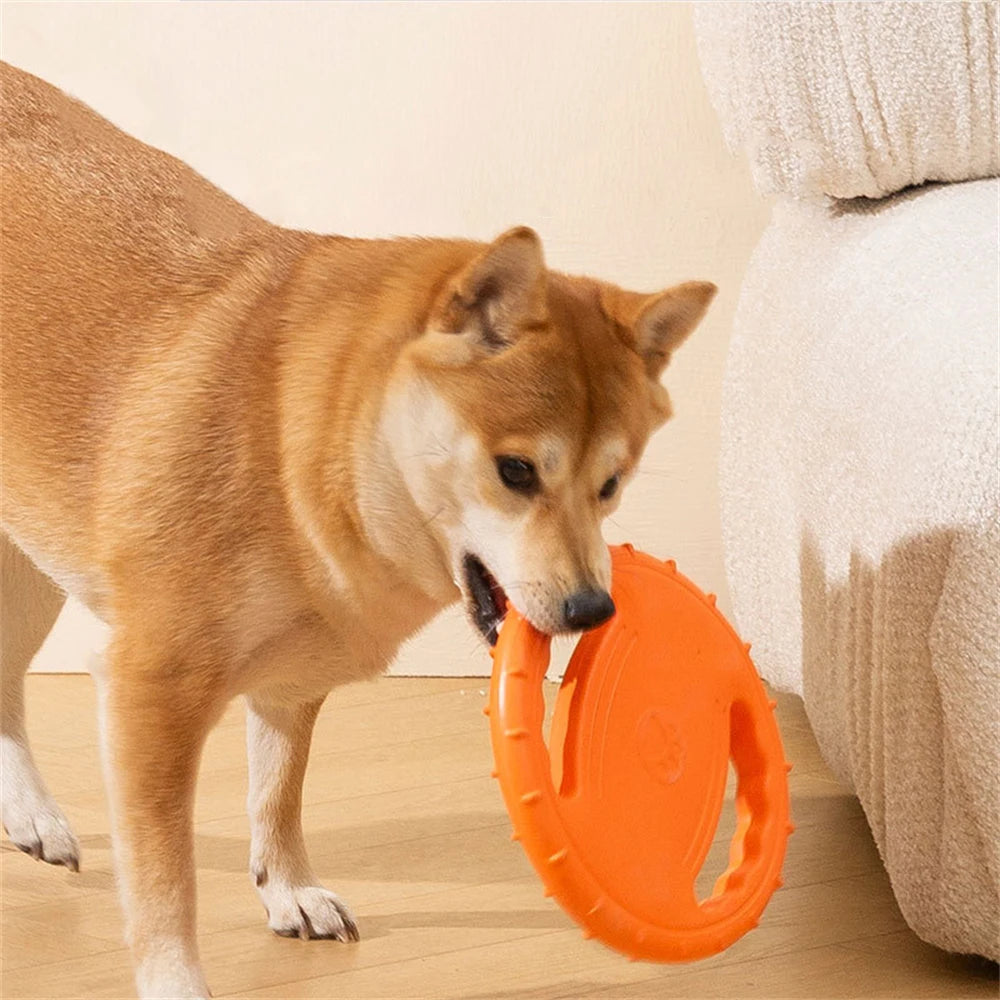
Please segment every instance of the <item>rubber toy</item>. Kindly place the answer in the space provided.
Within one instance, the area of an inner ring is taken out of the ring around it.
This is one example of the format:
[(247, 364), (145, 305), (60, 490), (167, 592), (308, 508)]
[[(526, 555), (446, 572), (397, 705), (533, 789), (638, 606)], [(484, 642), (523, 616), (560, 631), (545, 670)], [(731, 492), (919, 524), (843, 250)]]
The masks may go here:
[[(558, 692), (547, 745), (542, 731), (545, 713), (543, 682), (549, 662), (549, 640), (510, 608), (492, 653), (494, 661), (488, 706), (495, 769), (514, 831), (550, 896), (583, 928), (583, 933), (634, 959), (662, 962), (690, 961), (721, 952), (757, 924), (780, 879), (790, 821), (786, 763), (773, 709), (744, 644), (708, 596), (674, 567), (624, 545), (612, 548), (614, 617), (580, 638)], [(730, 760), (737, 775), (736, 830), (730, 846), (729, 863), (709, 898), (698, 901), (695, 883), (713, 841), (724, 800)]]

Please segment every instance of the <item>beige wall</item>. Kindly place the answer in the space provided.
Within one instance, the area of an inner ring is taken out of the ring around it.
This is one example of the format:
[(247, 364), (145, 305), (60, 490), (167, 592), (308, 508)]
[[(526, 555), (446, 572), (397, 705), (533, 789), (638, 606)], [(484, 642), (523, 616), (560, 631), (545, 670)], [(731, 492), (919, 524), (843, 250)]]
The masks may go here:
[[(728, 155), (699, 75), (688, 4), (79, 4), (4, 4), (3, 57), (65, 88), (134, 134), (179, 156), (263, 215), (282, 224), (361, 235), (442, 234), (488, 238), (515, 223), (529, 223), (543, 235), (551, 265), (651, 290), (685, 278), (712, 278), (722, 290), (709, 318), (666, 375), (678, 415), (652, 443), (641, 475), (608, 530), (610, 540), (628, 539), (653, 553), (676, 558), (682, 570), (725, 601), (716, 483), (720, 383), (730, 322), (745, 262), (766, 221), (768, 207), (753, 193), (745, 166)], [(458, 613), (447, 615), (403, 652), (398, 671), (460, 673), (486, 672), (489, 662)], [(94, 626), (70, 607), (36, 666), (75, 667), (94, 640)]]

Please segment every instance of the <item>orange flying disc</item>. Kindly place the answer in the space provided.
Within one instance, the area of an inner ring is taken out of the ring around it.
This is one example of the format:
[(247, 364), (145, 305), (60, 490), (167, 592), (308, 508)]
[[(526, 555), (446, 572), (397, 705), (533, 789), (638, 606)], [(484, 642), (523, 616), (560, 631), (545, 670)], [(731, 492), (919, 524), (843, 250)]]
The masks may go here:
[[(708, 597), (673, 567), (627, 546), (612, 548), (614, 618), (580, 638), (559, 691), (547, 746), (543, 735), (544, 705), (542, 684), (549, 661), (549, 640), (510, 608), (496, 644), (488, 711), (496, 771), (515, 833), (550, 895), (584, 928), (582, 932), (633, 958), (665, 962), (690, 961), (720, 952), (756, 925), (779, 880), (790, 826), (786, 763), (773, 709), (744, 644)], [(730, 846), (730, 863), (709, 898), (699, 902), (694, 885), (713, 841), (723, 803), (730, 760), (737, 775), (737, 828)]]

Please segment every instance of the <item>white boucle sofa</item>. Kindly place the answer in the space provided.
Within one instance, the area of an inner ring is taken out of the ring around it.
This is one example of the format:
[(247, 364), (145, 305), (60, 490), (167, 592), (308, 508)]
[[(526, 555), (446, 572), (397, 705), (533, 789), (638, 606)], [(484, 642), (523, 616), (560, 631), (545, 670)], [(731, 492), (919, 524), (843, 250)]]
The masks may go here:
[(760, 673), (779, 688), (801, 693), (825, 759), (860, 798), (906, 920), (923, 939), (949, 950), (1000, 958), (1000, 496), (998, 492), (998, 290), (1000, 218), (997, 5), (988, 3), (705, 3), (695, 5), (704, 76), (730, 145), (747, 156), (759, 191), (776, 197), (773, 217), (749, 266), (737, 311), (725, 382), (721, 476), (726, 561), (737, 627), (753, 644)]

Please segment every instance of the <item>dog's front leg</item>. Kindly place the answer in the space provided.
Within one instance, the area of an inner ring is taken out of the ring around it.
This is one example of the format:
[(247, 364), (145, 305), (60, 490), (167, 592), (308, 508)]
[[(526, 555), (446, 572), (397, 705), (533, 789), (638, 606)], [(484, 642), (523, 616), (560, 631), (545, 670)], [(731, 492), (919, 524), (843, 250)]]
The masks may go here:
[(193, 800), (197, 767), (205, 736), (226, 702), (210, 668), (200, 673), (189, 662), (171, 661), (116, 641), (107, 664), (107, 676), (99, 679), (105, 763), (114, 832), (114, 845), (128, 941), (132, 954), (140, 998), (202, 998), (210, 996), (200, 965), (196, 936), (196, 901), (193, 838)]
[(319, 885), (308, 860), (301, 825), (301, 793), (313, 727), (323, 700), (291, 702), (256, 694), (247, 698), (247, 731), (249, 766), (248, 810), (251, 824), (250, 872), (268, 914), (269, 925), (278, 935), (356, 941), (359, 937), (357, 924), (341, 898)]

